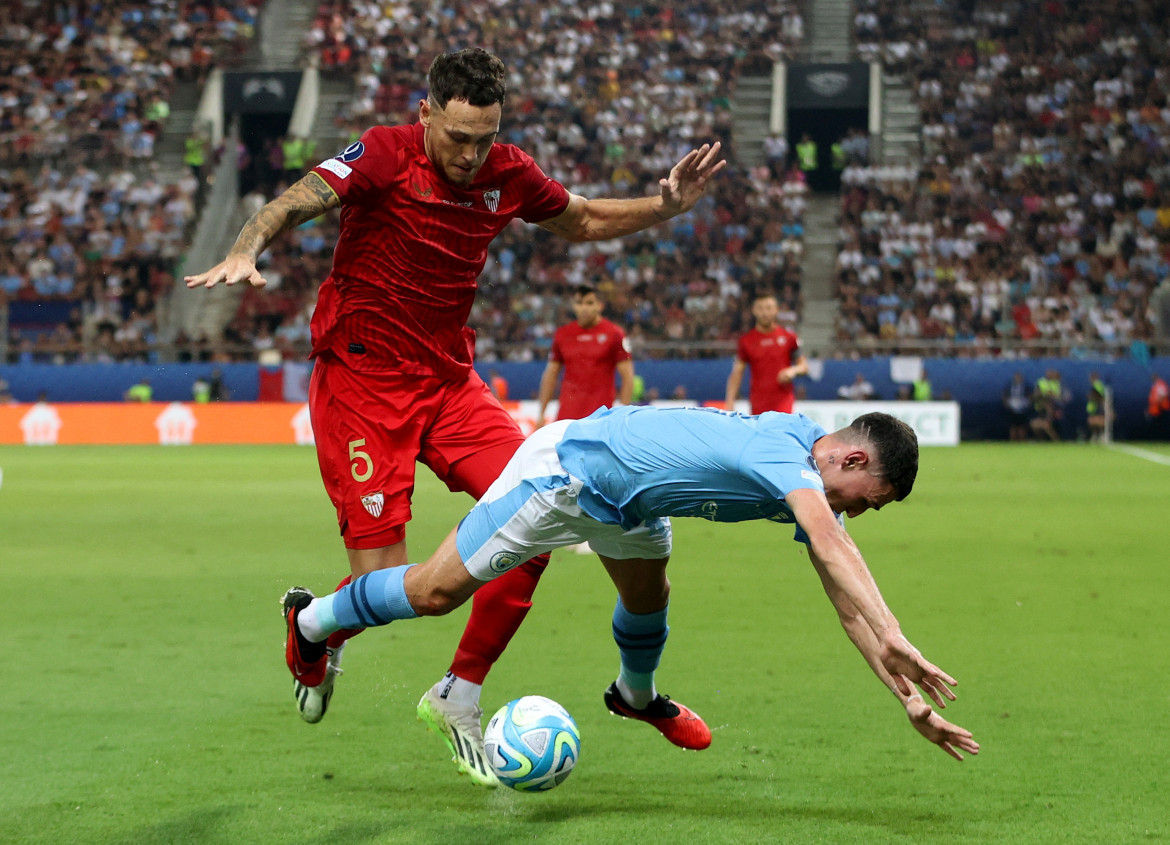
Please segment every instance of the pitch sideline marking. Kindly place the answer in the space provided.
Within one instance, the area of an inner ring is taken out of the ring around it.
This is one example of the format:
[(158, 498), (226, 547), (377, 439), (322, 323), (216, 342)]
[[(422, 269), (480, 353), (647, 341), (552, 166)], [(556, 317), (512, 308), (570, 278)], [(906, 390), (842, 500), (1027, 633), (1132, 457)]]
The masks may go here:
[(1114, 444), (1107, 444), (1107, 448), (1114, 451), (1118, 451), (1162, 465), (1170, 466), (1170, 457), (1143, 449), (1136, 447)]

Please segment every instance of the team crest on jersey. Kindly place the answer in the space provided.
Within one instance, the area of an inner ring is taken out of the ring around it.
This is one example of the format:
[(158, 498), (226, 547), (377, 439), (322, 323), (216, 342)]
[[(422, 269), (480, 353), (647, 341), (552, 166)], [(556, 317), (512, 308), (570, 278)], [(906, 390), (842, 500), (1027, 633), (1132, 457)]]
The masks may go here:
[(489, 211), (494, 213), (498, 209), (501, 192), (498, 188), (490, 191), (484, 191), (483, 194), (484, 201)]
[(362, 496), (361, 501), (362, 505), (367, 512), (375, 518), (380, 517), (384, 504), (384, 498), (382, 490), (376, 493)]

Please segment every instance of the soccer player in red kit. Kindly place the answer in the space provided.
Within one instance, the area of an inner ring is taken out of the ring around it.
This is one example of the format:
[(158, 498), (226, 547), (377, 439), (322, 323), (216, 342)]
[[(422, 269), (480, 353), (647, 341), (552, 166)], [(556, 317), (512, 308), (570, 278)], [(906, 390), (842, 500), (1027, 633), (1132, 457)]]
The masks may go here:
[[(491, 240), (517, 216), (573, 242), (607, 239), (633, 233), (692, 209), (723, 165), (717, 143), (690, 151), (660, 181), (660, 194), (633, 199), (585, 199), (546, 176), (529, 156), (515, 146), (496, 143), (506, 91), (506, 69), (500, 59), (481, 49), (439, 55), (430, 66), (428, 96), (420, 102), (418, 124), (372, 127), (341, 154), (320, 164), (247, 221), (225, 261), (203, 273), (185, 277), (187, 287), (265, 283), (255, 261), (278, 235), (339, 206), (342, 214), (332, 271), (319, 290), (312, 326), (314, 367), (309, 401), (322, 479), (334, 505), (350, 565), (350, 580), (371, 571), (406, 566), (405, 524), (409, 520), (416, 460), (421, 461), (452, 489), (480, 498), (524, 439), (518, 427), (472, 369), (474, 333), (466, 324)], [(419, 702), (419, 715), (445, 738), (461, 770), (486, 787), (497, 783), (484, 761), (479, 695), (484, 678), (524, 618), (547, 558), (527, 562), (479, 593), (451, 669)], [(294, 683), (297, 707), (306, 722), (320, 721), (330, 701), (347, 632), (337, 632), (327, 641), (331, 656), (324, 676)]]
[(749, 398), (752, 415), (774, 410), (790, 414), (793, 410), (794, 394), (793, 378), (808, 374), (808, 364), (800, 351), (797, 335), (778, 324), (779, 306), (776, 297), (770, 293), (756, 295), (752, 305), (755, 327), (740, 337), (734, 362), (726, 386), (725, 407), (731, 411), (739, 394), (745, 368), (751, 367)]
[(542, 375), (538, 393), (539, 409), (537, 424), (543, 426), (547, 407), (556, 391), (557, 381), (563, 371), (557, 419), (582, 419), (603, 406), (613, 406), (615, 397), (615, 370), (621, 380), (621, 404), (630, 404), (633, 392), (634, 368), (625, 334), (619, 326), (602, 317), (603, 305), (593, 285), (581, 284), (574, 288), (572, 306), (576, 319), (555, 332), (546, 368)]

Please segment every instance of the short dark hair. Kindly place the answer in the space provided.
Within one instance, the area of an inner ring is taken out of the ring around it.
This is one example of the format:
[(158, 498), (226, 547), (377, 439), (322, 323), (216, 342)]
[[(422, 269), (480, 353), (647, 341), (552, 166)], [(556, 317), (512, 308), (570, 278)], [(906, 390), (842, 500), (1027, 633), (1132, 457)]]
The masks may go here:
[(588, 282), (583, 282), (574, 286), (572, 293), (575, 298), (578, 297), (583, 298), (590, 295), (597, 295), (598, 293), (597, 287), (593, 284)]
[(858, 416), (848, 428), (858, 438), (866, 441), (874, 446), (879, 467), (873, 474), (888, 481), (894, 489), (896, 501), (903, 501), (912, 491), (918, 468), (918, 439), (913, 429), (906, 423), (888, 414), (875, 412)]
[(481, 107), (504, 103), (506, 95), (506, 68), (498, 57), (480, 48), (468, 48), (457, 52), (441, 54), (434, 59), (428, 72), (429, 96), (440, 108), (445, 108), (450, 100), (464, 100), (473, 106)]

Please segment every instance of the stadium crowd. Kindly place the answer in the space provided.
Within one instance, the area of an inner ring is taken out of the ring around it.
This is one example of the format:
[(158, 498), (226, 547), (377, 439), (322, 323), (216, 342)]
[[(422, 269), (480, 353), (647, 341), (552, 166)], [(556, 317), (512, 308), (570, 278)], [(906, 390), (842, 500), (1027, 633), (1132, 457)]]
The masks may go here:
[(146, 360), (157, 336), (158, 315), (191, 232), (199, 186), (192, 172), (159, 173), (154, 144), (165, 125), (176, 80), (201, 81), (213, 65), (237, 58), (252, 38), (259, 1), (228, 0), (97, 3), (82, 1), (47, 4), (13, 0), (0, 7), (0, 293), (17, 317), (8, 339), (10, 361)]
[(900, 73), (913, 86), (922, 119), (922, 158), (918, 167), (849, 167), (842, 173), (842, 245), (837, 264), (840, 338), (907, 343), (923, 339), (953, 347), (958, 354), (992, 354), (1005, 341), (1032, 341), (1051, 353), (1074, 354), (1090, 344), (1145, 345), (1151, 340), (1150, 294), (1170, 273), (1167, 245), (1170, 234), (1170, 123), (1166, 4), (1148, 0), (1127, 4), (1049, 0), (1042, 4), (1044, 25), (1038, 25), (1035, 4), (992, 3), (976, 5), (948, 0), (933, 5), (923, 26), (921, 5), (901, 0), (860, 0), (854, 28), (861, 55), (882, 60), (886, 73)]
[[(860, 136), (841, 175), (841, 249), (837, 260), (838, 336), (843, 346), (889, 350), (926, 340), (955, 354), (998, 354), (1006, 341), (1052, 342), (1046, 351), (1074, 354), (1082, 345), (1150, 341), (1150, 292), (1170, 274), (1170, 107), (1166, 95), (1166, 18), (1154, 0), (1117, 7), (1100, 1), (1046, 3), (1046, 27), (1036, 27), (1022, 6), (941, 1), (923, 18), (909, 0), (858, 0), (855, 33), (860, 56), (878, 59), (913, 85), (922, 117), (922, 159), (902, 166), (871, 164)], [(656, 341), (689, 341), (721, 355), (748, 325), (749, 299), (760, 288), (778, 292), (784, 323), (800, 316), (806, 182), (783, 144), (756, 169), (737, 165), (730, 111), (736, 78), (794, 54), (804, 27), (793, 0), (776, 0), (753, 10), (731, 10), (698, 0), (671, 7), (477, 0), (453, 8), (403, 0), (382, 4), (324, 0), (305, 39), (305, 54), (329, 73), (353, 77), (357, 94), (335, 116), (339, 134), (354, 139), (370, 124), (411, 122), (434, 53), (476, 42), (501, 54), (513, 76), (502, 138), (530, 152), (546, 172), (587, 197), (647, 192), (684, 150), (706, 139), (722, 140), (733, 164), (694, 213), (619, 241), (568, 246), (519, 222), (494, 241), (472, 317), (484, 361), (541, 359), (563, 314), (564, 291), (583, 280), (595, 283), (641, 356), (656, 355)], [(245, 48), (256, 18), (256, 4), (156, 2), (54, 4), (47, 27), (39, 4), (19, 0), (0, 10), (0, 295), (18, 308), (43, 303), (57, 321), (9, 339), (10, 360), (116, 360), (146, 355), (195, 214), (199, 186), (188, 172), (159, 175), (152, 151), (175, 79), (197, 79)], [(274, 348), (285, 358), (304, 354), (316, 288), (328, 271), (338, 222), (327, 217), (304, 226), (263, 257), (271, 290), (246, 292), (222, 344), (237, 358)], [(294, 179), (276, 146), (246, 204), (260, 204)], [(207, 358), (217, 339), (182, 339)]]
[(222, 63), (243, 52), (253, 35), (259, 0), (203, 0), (151, 2), (144, 0), (106, 4), (79, 0), (49, 4), (25, 0), (11, 0), (0, 7), (0, 166), (36, 166), (50, 159), (69, 164), (151, 159), (155, 142), (169, 114), (169, 101), (176, 79), (203, 80), (215, 62)]
[(0, 231), (5, 243), (0, 258), (0, 290), (13, 312), (26, 314), (34, 329), (11, 328), (8, 353), (15, 362), (146, 360), (156, 338), (159, 307), (173, 283), (173, 269), (185, 248), (189, 223), (194, 217), (195, 178), (189, 173), (166, 185), (151, 174), (139, 176), (127, 169), (117, 169), (104, 176), (82, 165), (70, 174), (46, 165), (35, 174), (21, 169), (0, 172)]

